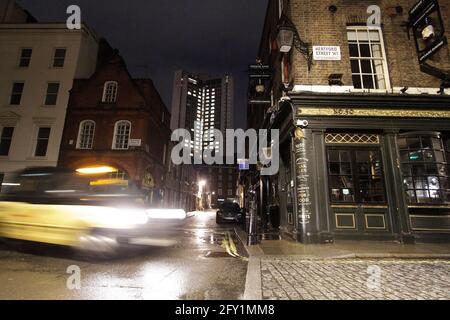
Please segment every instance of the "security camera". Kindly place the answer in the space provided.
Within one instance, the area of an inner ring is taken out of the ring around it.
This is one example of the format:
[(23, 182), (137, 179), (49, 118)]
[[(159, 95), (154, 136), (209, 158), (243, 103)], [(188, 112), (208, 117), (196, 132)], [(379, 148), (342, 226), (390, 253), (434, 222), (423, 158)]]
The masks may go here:
[(304, 128), (308, 127), (309, 123), (307, 120), (297, 120), (296, 123), (297, 126), (303, 128)]

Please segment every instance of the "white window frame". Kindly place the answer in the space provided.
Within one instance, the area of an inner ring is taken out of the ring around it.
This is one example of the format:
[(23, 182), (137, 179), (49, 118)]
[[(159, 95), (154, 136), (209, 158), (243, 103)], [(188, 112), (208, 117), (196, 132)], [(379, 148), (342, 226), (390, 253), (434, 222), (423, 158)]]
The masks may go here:
[[(92, 120), (88, 119), (80, 122), (77, 140), (76, 148), (80, 150), (89, 150), (93, 149), (94, 143), (96, 126), (96, 122)], [(87, 145), (83, 145), (83, 143), (86, 143), (86, 141), (82, 141), (83, 135), (84, 137), (85, 125), (89, 124), (93, 124), (92, 137), (88, 136), (84, 139), (87, 139)]]
[[(383, 35), (383, 31), (381, 27), (371, 26), (347, 26), (346, 31), (347, 44), (354, 40), (348, 40), (348, 32), (356, 30), (357, 32), (362, 31), (367, 31), (365, 32), (373, 31), (377, 31), (380, 39), (379, 43), (381, 47), (383, 74), (385, 81), (385, 89), (355, 88), (354, 87), (353, 91), (358, 92), (358, 91), (363, 92), (371, 91), (372, 92), (383, 92), (390, 91), (392, 87), (391, 86), (390, 77), (386, 54), (384, 39)], [(364, 59), (351, 59), (349, 55), (349, 62), (352, 60), (357, 60), (359, 61)], [(370, 48), (371, 52), (371, 58), (373, 57), (372, 48)], [(358, 45), (359, 48), (359, 41), (356, 41)], [(352, 77), (354, 72), (351, 71)], [(353, 86), (353, 80), (352, 83)]]
[[(103, 91), (102, 100), (103, 103), (115, 103), (117, 102), (118, 88), (118, 82), (116, 81), (109, 81), (105, 82)], [(109, 85), (114, 85), (114, 89), (112, 92), (108, 93), (109, 89)]]
[[(114, 128), (114, 132), (112, 145), (112, 149), (115, 150), (129, 150), (129, 141), (131, 136), (132, 124), (130, 121), (126, 120), (120, 120), (116, 122)], [(127, 145), (125, 148), (124, 146), (120, 147), (121, 146), (117, 147), (116, 145), (118, 133), (119, 126), (122, 124), (126, 124), (124, 123), (128, 124), (129, 128), (129, 130), (127, 140)]]

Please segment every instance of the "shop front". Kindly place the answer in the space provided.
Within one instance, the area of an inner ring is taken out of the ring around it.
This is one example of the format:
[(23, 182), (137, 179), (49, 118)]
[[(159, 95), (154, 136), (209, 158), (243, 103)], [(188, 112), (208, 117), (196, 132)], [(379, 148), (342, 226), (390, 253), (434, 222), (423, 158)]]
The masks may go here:
[[(281, 164), (278, 176), (278, 185), (281, 214), (281, 230), (303, 243), (324, 243), (339, 239), (395, 240), (409, 243), (420, 241), (450, 241), (450, 99), (444, 96), (372, 95), (335, 95), (291, 94), (291, 100), (281, 104), (275, 122), (281, 130)], [(293, 111), (288, 116), (285, 111), (288, 107)]]

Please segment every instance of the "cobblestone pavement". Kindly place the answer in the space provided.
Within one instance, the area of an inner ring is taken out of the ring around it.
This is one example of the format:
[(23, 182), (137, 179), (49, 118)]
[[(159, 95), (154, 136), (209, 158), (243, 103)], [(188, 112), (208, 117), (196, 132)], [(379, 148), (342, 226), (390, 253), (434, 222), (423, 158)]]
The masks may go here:
[(298, 300), (399, 300), (407, 299), (422, 300), (450, 300), (450, 262), (441, 260), (423, 261), (413, 260), (297, 260), (293, 258), (263, 258), (261, 262), (262, 290), (263, 299)]

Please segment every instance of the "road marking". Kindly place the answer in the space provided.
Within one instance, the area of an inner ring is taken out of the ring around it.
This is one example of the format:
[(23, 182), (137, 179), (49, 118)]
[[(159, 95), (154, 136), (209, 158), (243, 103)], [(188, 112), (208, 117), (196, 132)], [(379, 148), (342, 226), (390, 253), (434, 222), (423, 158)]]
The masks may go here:
[(238, 258), (244, 261), (248, 261), (248, 258), (244, 257), (241, 256), (238, 252), (235, 244), (230, 234), (230, 232), (226, 232), (225, 237), (225, 238), (222, 243), (222, 247), (224, 247), (229, 255), (233, 257)]

